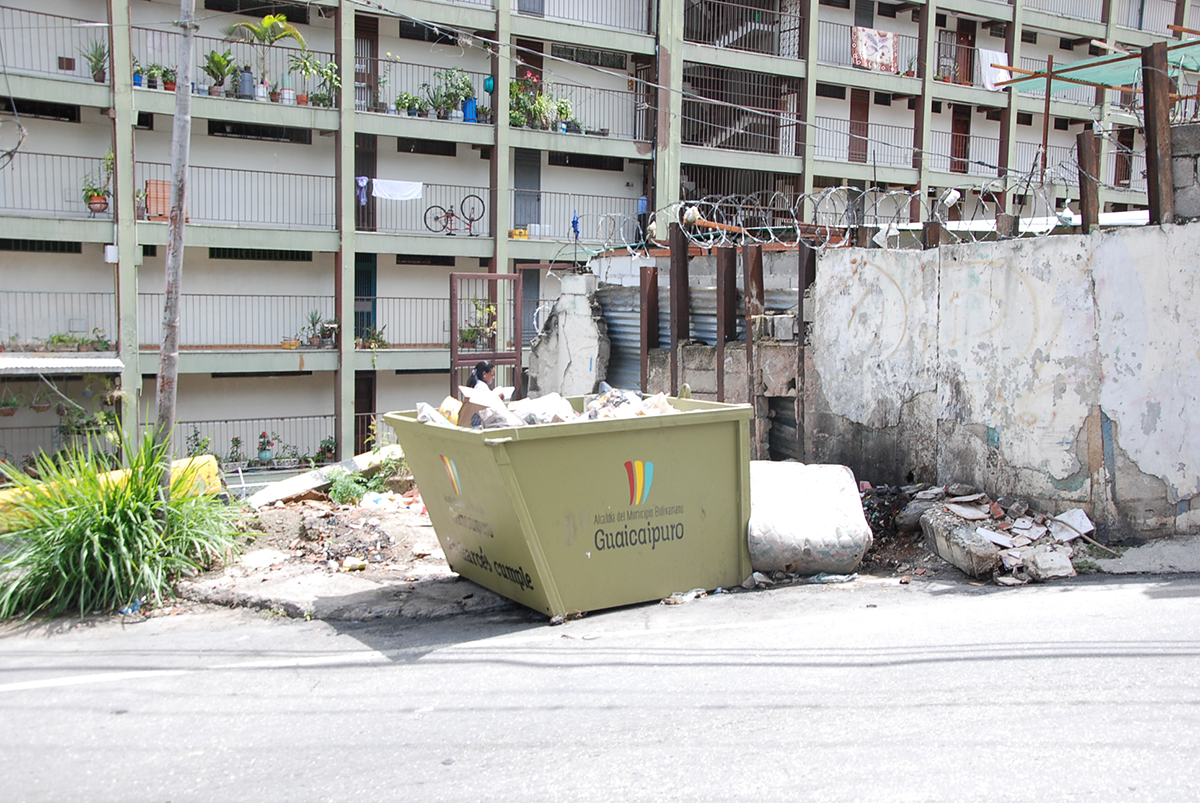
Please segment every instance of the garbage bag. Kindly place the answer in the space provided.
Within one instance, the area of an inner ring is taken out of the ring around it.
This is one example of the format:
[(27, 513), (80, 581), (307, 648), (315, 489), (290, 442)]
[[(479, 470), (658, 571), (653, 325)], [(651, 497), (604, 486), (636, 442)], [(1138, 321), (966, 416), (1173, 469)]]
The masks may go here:
[(748, 547), (753, 569), (762, 572), (782, 571), (804, 575), (827, 574), (850, 574), (859, 564), (874, 540), (864, 514), (854, 475), (848, 467), (836, 465), (810, 465), (788, 462), (750, 461), (751, 511), (748, 528)]

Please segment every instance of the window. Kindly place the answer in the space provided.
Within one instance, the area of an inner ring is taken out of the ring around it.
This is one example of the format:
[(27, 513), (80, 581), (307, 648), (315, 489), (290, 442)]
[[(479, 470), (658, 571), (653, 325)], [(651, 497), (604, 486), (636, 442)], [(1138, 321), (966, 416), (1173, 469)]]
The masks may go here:
[(313, 262), (312, 251), (302, 251), (267, 249), (227, 248), (209, 247), (209, 260), (283, 261), (300, 262)]
[(934, 100), (931, 105), (931, 109), (932, 113), (939, 114), (942, 112), (942, 102)]
[(454, 256), (438, 255), (396, 254), (396, 265), (423, 265), (449, 267), (454, 267), (456, 263)]
[(819, 0), (819, 4), (826, 6), (846, 9), (850, 9), (850, 0)]
[(1017, 124), (1024, 126), (1033, 126), (1033, 117), (1032, 113), (1018, 112), (1017, 117)]
[(1058, 131), (1069, 131), (1070, 122), (1067, 118), (1054, 118), (1054, 129)]
[(429, 140), (401, 137), (397, 137), (397, 152), (402, 153), (455, 157), (457, 153), (456, 143), (452, 141), (443, 141)]
[(143, 257), (157, 257), (157, 246), (152, 244), (142, 244), (142, 251)]
[(985, 109), (985, 118), (990, 121), (1001, 121), (1002, 119), (1003, 109)]
[(892, 96), (890, 93), (882, 92), (875, 92), (873, 101), (875, 105), (884, 106), (891, 106), (892, 102)]
[(312, 129), (307, 129), (233, 122), (218, 120), (208, 120), (208, 136), (228, 137), (283, 142), (308, 145), (312, 143)]
[(41, 101), (22, 99), (11, 99), (7, 97), (0, 97), (0, 112), (13, 114), (15, 105), (15, 112), (18, 116), (78, 123), (80, 119), (80, 106)]
[(548, 164), (552, 166), (559, 166), (603, 170), (619, 172), (624, 171), (624, 159), (620, 157), (615, 157), (559, 152), (549, 152), (548, 157)]
[(432, 43), (457, 45), (457, 38), (450, 32), (429, 24), (405, 19), (400, 20), (399, 34), (400, 38)]
[(276, 0), (204, 0), (204, 9), (242, 14), (257, 17), (261, 17), (270, 14), (284, 14), (288, 21), (294, 24), (309, 24), (309, 10), (307, 5)]
[(82, 242), (56, 241), (32, 240), (0, 238), (0, 251), (8, 251), (42, 253), (59, 253), (82, 254)]
[(877, 8), (877, 13), (879, 17), (896, 18), (898, 13), (899, 4), (892, 4), (883, 2), (879, 2)]
[(134, 127), (141, 130), (154, 130), (154, 114), (147, 112), (137, 112), (137, 120)]
[(589, 48), (564, 45), (551, 43), (551, 56), (590, 65), (621, 70), (625, 70), (627, 64), (626, 55), (618, 52), (599, 50)]
[(834, 85), (818, 83), (815, 92), (816, 96), (845, 100), (846, 96), (846, 91), (844, 87)]
[(1029, 44), (1037, 44), (1037, 32), (1030, 30), (1022, 30), (1021, 35), (1021, 42)]
[(994, 23), (989, 28), (989, 36), (997, 38), (1005, 38), (1007, 33), (1007, 24), (1003, 23)]

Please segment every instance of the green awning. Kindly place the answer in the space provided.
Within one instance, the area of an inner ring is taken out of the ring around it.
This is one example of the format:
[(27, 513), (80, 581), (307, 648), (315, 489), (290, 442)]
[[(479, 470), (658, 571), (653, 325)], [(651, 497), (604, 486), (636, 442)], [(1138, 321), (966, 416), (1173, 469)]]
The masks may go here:
[[(1067, 88), (1066, 84), (1078, 82), (1113, 88), (1125, 87), (1140, 83), (1142, 66), (1140, 54), (1118, 55), (1097, 57), (1059, 66), (1055, 65), (1051, 78), (1051, 92), (1057, 92)], [(1169, 66), (1175, 70), (1200, 72), (1200, 38), (1168, 47), (1167, 57)], [(1048, 74), (1044, 71), (1031, 75), (1023, 75), (997, 85), (1005, 86), (1023, 82), (1045, 82)]]

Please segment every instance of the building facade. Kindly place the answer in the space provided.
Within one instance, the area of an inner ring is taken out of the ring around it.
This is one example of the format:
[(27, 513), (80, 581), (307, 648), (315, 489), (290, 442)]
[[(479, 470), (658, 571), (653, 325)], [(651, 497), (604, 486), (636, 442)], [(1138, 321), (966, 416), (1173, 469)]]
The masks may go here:
[[(665, 209), (682, 198), (765, 192), (793, 196), (832, 186), (904, 190), (935, 198), (948, 187), (981, 186), (998, 175), (1036, 169), (1045, 135), (1049, 165), (1071, 162), (1076, 133), (1094, 122), (1102, 131), (1102, 202), (1108, 211), (1145, 205), (1137, 94), (1068, 84), (1046, 104), (1041, 86), (989, 90), (986, 75), (995, 58), (1029, 71), (1177, 36), (1168, 26), (1190, 23), (1193, 0), (954, 0), (890, 3), (865, 0), (391, 0), (310, 2), (198, 0), (184, 260), (177, 440), (209, 438), (209, 450), (228, 457), (234, 437), (249, 458), (264, 431), (276, 456), (308, 457), (363, 448), (372, 413), (442, 399), (450, 385), (449, 273), (522, 271), (525, 306), (556, 293), (545, 268), (636, 237), (640, 210)], [(25, 139), (0, 170), (0, 398), (21, 398), (17, 413), (0, 417), (0, 459), (61, 446), (62, 426), (31, 402), (60, 391), (89, 412), (110, 400), (127, 423), (152, 421), (162, 317), (174, 94), (163, 87), (180, 61), (179, 5), (157, 0), (50, 0), (36, 4), (0, 0), (0, 41), (8, 96), (0, 98), (0, 149), (13, 148), (19, 119)], [(229, 40), (229, 25), (260, 22), (267, 12), (285, 15), (305, 42), (287, 36), (269, 45)], [(221, 63), (227, 53), (234, 70), (220, 85), (200, 67)], [(84, 188), (107, 181), (107, 204), (87, 204)], [(467, 87), (475, 102), (446, 104)], [(1073, 190), (1064, 185), (1058, 203), (1070, 204)]]

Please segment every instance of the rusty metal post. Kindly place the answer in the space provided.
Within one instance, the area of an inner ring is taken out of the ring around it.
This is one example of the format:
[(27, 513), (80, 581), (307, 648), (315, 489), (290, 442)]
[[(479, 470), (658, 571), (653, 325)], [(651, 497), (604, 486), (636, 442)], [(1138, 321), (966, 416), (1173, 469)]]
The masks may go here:
[(1019, 226), (1019, 217), (1015, 215), (1006, 213), (1001, 213), (996, 215), (996, 229), (999, 236), (1003, 238), (1014, 238), (1018, 237), (1020, 233)]
[(765, 299), (763, 281), (762, 245), (743, 245), (743, 265), (747, 374), (747, 402), (754, 407), (755, 417), (751, 425), (752, 459), (762, 459), (762, 451), (760, 442), (759, 407), (757, 400), (758, 383), (754, 350), (754, 318), (763, 314), (765, 307)]
[(937, 221), (927, 221), (923, 223), (922, 231), (923, 237), (923, 248), (927, 249), (934, 248), (946, 243), (948, 240), (944, 227)]
[(1046, 86), (1045, 91), (1041, 157), (1040, 166), (1041, 178), (1044, 182), (1048, 159), (1048, 139), (1051, 103), (1052, 83), (1054, 57), (1051, 53), (1047, 58)]
[(737, 304), (736, 277), (737, 252), (735, 246), (721, 246), (716, 249), (717, 338), (716, 343), (716, 393), (718, 402), (725, 402), (725, 343), (736, 338), (736, 308)]
[(659, 296), (657, 263), (641, 266), (640, 275), (640, 341), (641, 387), (643, 391), (647, 390), (649, 375), (649, 351), (659, 346)]
[(1148, 205), (1150, 226), (1175, 222), (1169, 115), (1170, 105), (1170, 81), (1167, 70), (1167, 46), (1165, 42), (1157, 42), (1141, 52), (1144, 101)]
[(1081, 220), (1080, 225), (1080, 233), (1089, 234), (1098, 227), (1099, 203), (1098, 188), (1099, 160), (1095, 134), (1091, 128), (1086, 128), (1077, 135), (1077, 154), (1080, 200), (1079, 204)]
[(688, 301), (688, 239), (678, 223), (671, 223), (669, 231), (670, 257), (670, 335), (671, 396), (677, 395), (679, 390), (680, 367), (679, 362), (679, 343), (689, 338), (690, 328)]
[(806, 346), (807, 338), (807, 326), (806, 293), (815, 281), (817, 251), (801, 241), (797, 248), (799, 257), (798, 274), (797, 335), (797, 365), (795, 410), (797, 429), (797, 452), (801, 460), (808, 460), (805, 431)]

